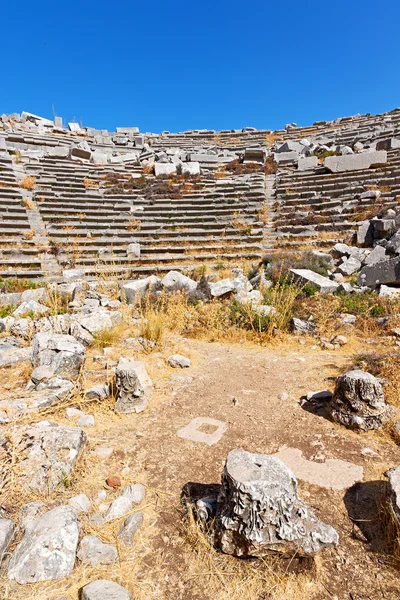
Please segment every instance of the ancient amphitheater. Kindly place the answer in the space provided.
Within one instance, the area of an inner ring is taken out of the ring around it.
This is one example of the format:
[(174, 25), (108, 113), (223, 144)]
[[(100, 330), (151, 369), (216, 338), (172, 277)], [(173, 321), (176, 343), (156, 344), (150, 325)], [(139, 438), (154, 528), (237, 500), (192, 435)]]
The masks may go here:
[(60, 277), (64, 268), (78, 268), (91, 275), (101, 270), (130, 275), (137, 273), (223, 263), (240, 259), (257, 259), (267, 251), (310, 247), (329, 247), (352, 236), (358, 222), (379, 205), (389, 207), (395, 204), (399, 188), (400, 149), (390, 140), (400, 133), (400, 108), (381, 115), (359, 115), (301, 127), (292, 124), (279, 131), (246, 129), (226, 131), (193, 130), (180, 133), (143, 134), (133, 127), (110, 132), (72, 124), (64, 125), (60, 117), (52, 121), (28, 113), (3, 115), (0, 124), (1, 265), (0, 277)]
[(278, 131), (256, 129), (143, 133), (133, 126), (110, 132), (26, 113), (1, 116), (0, 130), (0, 598), (6, 600), (371, 600), (399, 598), (400, 526), (400, 108), (381, 115), (358, 115), (301, 127), (293, 123)]

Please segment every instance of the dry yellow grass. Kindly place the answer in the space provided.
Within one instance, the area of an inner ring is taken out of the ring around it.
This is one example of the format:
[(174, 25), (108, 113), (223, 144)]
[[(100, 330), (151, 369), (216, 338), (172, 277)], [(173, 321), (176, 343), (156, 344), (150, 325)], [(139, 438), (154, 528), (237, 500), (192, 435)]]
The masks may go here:
[(84, 177), (83, 182), (86, 189), (98, 189), (99, 187), (99, 182), (96, 181), (87, 177)]
[(36, 185), (36, 177), (32, 176), (25, 176), (20, 182), (20, 187), (29, 191), (33, 190)]

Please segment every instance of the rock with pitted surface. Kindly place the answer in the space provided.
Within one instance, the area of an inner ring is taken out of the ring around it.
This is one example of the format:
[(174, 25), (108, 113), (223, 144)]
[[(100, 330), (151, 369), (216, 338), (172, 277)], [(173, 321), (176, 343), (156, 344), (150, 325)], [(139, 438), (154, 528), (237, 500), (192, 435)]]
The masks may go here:
[(67, 577), (71, 574), (74, 566), (79, 535), (79, 524), (75, 513), (71, 507), (63, 506), (58, 506), (32, 522), (31, 526), (26, 529), (24, 537), (13, 553), (9, 564), (8, 573), (9, 579), (14, 580), (21, 584), (33, 583)]
[(85, 347), (73, 337), (69, 335), (45, 333), (38, 333), (33, 337), (32, 358), (33, 367), (45, 366), (52, 370), (54, 374), (73, 380), (79, 376), (80, 370), (85, 358)]
[(329, 405), (329, 411), (333, 419), (348, 428), (358, 431), (377, 429), (383, 425), (388, 419), (391, 412), (390, 408), (385, 402), (382, 386), (378, 379), (369, 373), (359, 370), (353, 370), (342, 375), (337, 379), (334, 393), (331, 401)]
[(251, 453), (241, 450), (233, 450), (228, 454), (222, 478), (222, 485), (217, 504), (215, 539), (217, 545), (225, 553), (243, 557), (250, 556), (263, 556), (270, 553), (277, 553), (284, 556), (309, 556), (315, 554), (324, 548), (338, 545), (338, 534), (332, 527), (318, 520), (308, 506), (299, 499), (297, 492), (297, 481), (294, 475), (282, 461), (272, 456)]
[(132, 600), (132, 596), (125, 588), (114, 582), (106, 580), (97, 580), (85, 586), (82, 590), (81, 600)]

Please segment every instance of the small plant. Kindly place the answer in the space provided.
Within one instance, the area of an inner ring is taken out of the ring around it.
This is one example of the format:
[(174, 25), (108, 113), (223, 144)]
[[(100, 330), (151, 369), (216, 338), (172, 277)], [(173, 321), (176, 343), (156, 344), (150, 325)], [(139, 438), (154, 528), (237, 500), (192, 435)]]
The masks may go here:
[(35, 208), (35, 206), (31, 199), (24, 199), (21, 201), (21, 205), (26, 208), (30, 210), (34, 210)]
[(99, 187), (99, 182), (93, 180), (87, 177), (84, 177), (83, 182), (86, 189), (98, 189)]
[(10, 304), (0, 307), (0, 318), (5, 318), (5, 317), (10, 315), (14, 312), (16, 308), (14, 305)]
[(127, 227), (128, 231), (132, 232), (139, 231), (141, 227), (141, 221), (132, 217), (129, 220)]
[(72, 483), (69, 476), (65, 471), (61, 471), (60, 477), (59, 478), (59, 482), (63, 487), (67, 489), (71, 487)]
[(20, 182), (20, 187), (26, 190), (32, 191), (36, 185), (36, 177), (32, 176), (25, 176)]
[(94, 341), (93, 344), (94, 347), (100, 350), (104, 349), (106, 347), (110, 347), (114, 345), (118, 342), (121, 337), (122, 330), (116, 327), (111, 329), (108, 328), (99, 330), (93, 334)]

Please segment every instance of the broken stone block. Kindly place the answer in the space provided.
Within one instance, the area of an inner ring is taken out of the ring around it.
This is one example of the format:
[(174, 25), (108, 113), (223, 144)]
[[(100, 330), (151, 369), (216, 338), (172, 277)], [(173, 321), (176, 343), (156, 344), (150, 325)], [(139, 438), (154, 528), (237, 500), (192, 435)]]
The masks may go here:
[(133, 539), (137, 532), (143, 524), (144, 517), (142, 512), (138, 512), (131, 515), (126, 519), (123, 526), (118, 534), (118, 539), (128, 546), (132, 544)]
[(179, 429), (177, 432), (178, 437), (198, 443), (204, 443), (210, 446), (215, 444), (220, 440), (227, 429), (226, 423), (209, 417), (196, 417), (187, 425)]
[(179, 354), (174, 354), (168, 358), (168, 362), (171, 367), (176, 368), (180, 367), (181, 368), (186, 368), (190, 367), (191, 362), (190, 359)]
[(298, 164), (298, 171), (304, 171), (314, 169), (319, 165), (317, 156), (312, 156), (308, 157), (299, 157)]
[(381, 285), (380, 287), (379, 294), (380, 297), (399, 297), (400, 295), (400, 288), (394, 287), (390, 287), (385, 285)]
[(332, 293), (337, 291), (339, 285), (338, 283), (308, 269), (291, 269), (290, 272), (294, 275), (294, 279), (302, 285), (311, 284), (316, 286), (321, 294)]
[(181, 168), (182, 174), (185, 175), (199, 175), (201, 171), (200, 170), (200, 163), (198, 162), (184, 162), (186, 163), (182, 163)]
[(387, 155), (386, 151), (382, 150), (381, 151), (367, 152), (341, 156), (329, 156), (325, 158), (324, 165), (330, 172), (335, 173), (348, 171), (368, 169), (373, 165), (379, 165), (387, 162)]
[(104, 522), (108, 522), (121, 517), (129, 513), (132, 509), (132, 501), (129, 497), (125, 496), (119, 496), (112, 502), (104, 517)]
[(85, 513), (89, 513), (91, 505), (91, 503), (89, 499), (86, 495), (82, 493), (69, 499), (68, 504), (75, 510), (76, 514)]
[(291, 331), (296, 333), (312, 335), (316, 332), (317, 328), (315, 324), (311, 323), (311, 322), (296, 318), (292, 318), (290, 323), (290, 327)]
[(38, 333), (33, 337), (32, 356), (32, 363), (34, 367), (45, 366), (52, 370), (54, 374), (73, 380), (78, 378), (85, 356), (85, 349), (83, 345), (70, 335), (46, 333)]
[(134, 412), (138, 413), (144, 411), (152, 395), (153, 388), (151, 379), (148, 375), (143, 362), (133, 360), (121, 357), (115, 372), (117, 393), (117, 400), (114, 408), (117, 412), (126, 414)]
[(136, 260), (140, 259), (141, 248), (139, 243), (132, 243), (127, 246), (127, 255), (128, 259), (132, 260)]
[(165, 175), (169, 175), (175, 173), (176, 173), (177, 169), (176, 165), (173, 163), (166, 163), (156, 162), (154, 166), (155, 174), (155, 176)]
[(372, 246), (374, 238), (373, 231), (374, 229), (370, 221), (365, 221), (358, 224), (357, 235), (357, 244), (360, 246), (367, 247)]
[(82, 588), (82, 596), (81, 600), (132, 600), (132, 595), (124, 588), (115, 582), (104, 580), (97, 580), (87, 585)]
[(124, 282), (122, 289), (123, 289), (123, 294), (128, 304), (135, 304), (141, 298), (148, 293), (160, 291), (161, 287), (161, 281), (157, 276), (152, 275), (143, 279), (128, 281)]
[(71, 477), (76, 463), (86, 442), (86, 435), (81, 429), (61, 426), (49, 426), (44, 422), (32, 426), (11, 428), (10, 433), (10, 441), (1, 435), (0, 440), (0, 460), (5, 466), (1, 472), (0, 487), (9, 483), (11, 475), (7, 466), (11, 447), (18, 448), (19, 457), (18, 472), (19, 484), (27, 490), (32, 489), (45, 493), (67, 484)]
[(184, 291), (188, 293), (196, 291), (197, 287), (197, 282), (177, 271), (169, 271), (161, 281), (163, 288), (167, 291), (175, 291), (180, 290)]
[(362, 263), (357, 259), (351, 256), (350, 257), (343, 260), (341, 264), (337, 267), (337, 270), (344, 275), (350, 276), (351, 275), (357, 271), (361, 269)]
[(236, 286), (234, 282), (230, 279), (226, 279), (215, 282), (210, 282), (209, 284), (210, 290), (212, 297), (217, 298), (236, 292)]
[(216, 515), (215, 538), (217, 546), (225, 553), (243, 557), (252, 556), (264, 556), (270, 553), (276, 553), (286, 556), (309, 556), (315, 554), (324, 548), (338, 545), (338, 534), (332, 527), (318, 520), (310, 508), (299, 499), (297, 491), (297, 481), (294, 475), (282, 461), (272, 456), (251, 453), (240, 450), (233, 450), (228, 455), (222, 477), (222, 485), (218, 500)]
[(386, 472), (386, 476), (388, 477), (388, 485), (387, 496), (388, 500), (392, 507), (394, 514), (400, 522), (400, 466), (397, 467), (393, 468)]
[(80, 543), (77, 555), (77, 557), (82, 563), (94, 566), (100, 564), (111, 564), (117, 561), (118, 555), (116, 548), (111, 545), (103, 543), (97, 536), (88, 535), (83, 537)]
[(400, 140), (396, 138), (389, 138), (385, 140), (378, 141), (376, 145), (376, 150), (388, 150), (393, 149), (400, 148)]
[(15, 527), (13, 521), (4, 518), (0, 518), (0, 564), (4, 557), (4, 556), (8, 549), (10, 545), (14, 535), (14, 531)]
[(396, 257), (388, 260), (384, 260), (374, 264), (364, 266), (360, 272), (358, 278), (358, 284), (362, 286), (366, 286), (374, 288), (381, 284), (396, 284), (400, 283), (400, 258)]
[(79, 535), (79, 524), (75, 513), (72, 508), (65, 506), (59, 506), (46, 513), (35, 520), (25, 534), (23, 539), (12, 554), (8, 569), (8, 578), (14, 580), (21, 584), (33, 583), (67, 577), (71, 574), (74, 566)]
[(342, 375), (337, 379), (334, 393), (328, 409), (333, 419), (348, 428), (358, 431), (362, 431), (379, 428), (387, 421), (390, 415), (390, 407), (386, 404), (382, 387), (378, 379), (369, 373), (359, 370), (353, 370)]
[(90, 160), (91, 156), (91, 151), (84, 148), (76, 147), (72, 147), (70, 150), (70, 157), (73, 158), (77, 158), (86, 160)]
[(364, 261), (364, 264), (369, 265), (373, 265), (386, 259), (387, 257), (386, 250), (383, 246), (377, 245), (367, 256)]
[(40, 316), (44, 315), (49, 312), (50, 309), (46, 306), (32, 299), (27, 302), (23, 302), (13, 313), (14, 318), (18, 318), (28, 314), (28, 313), (32, 313), (35, 315)]

